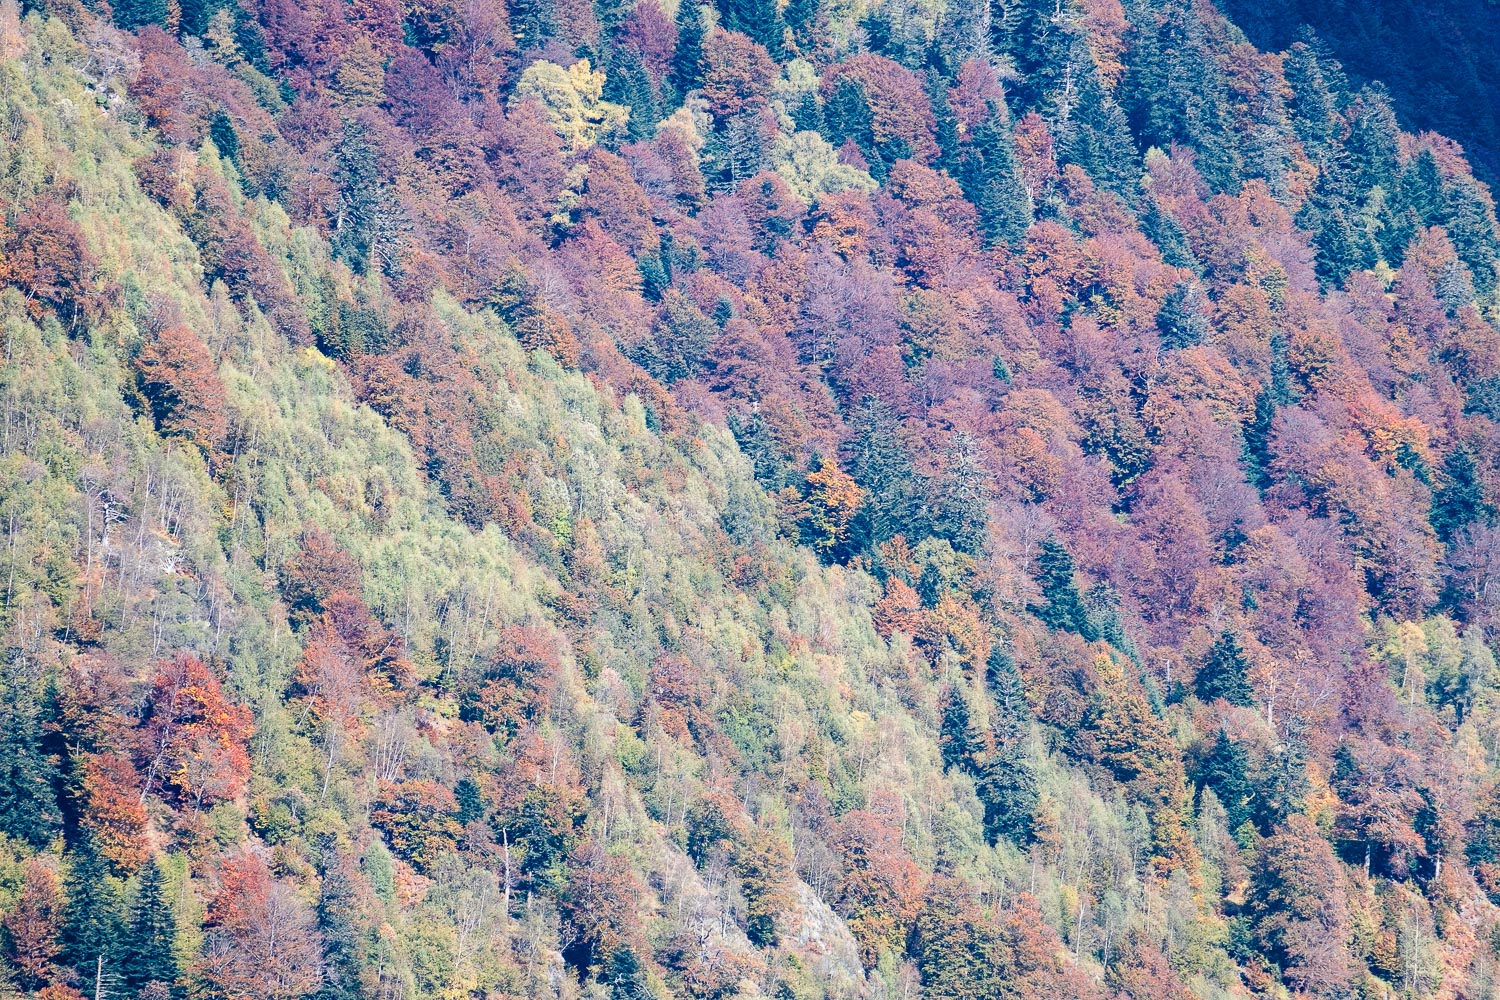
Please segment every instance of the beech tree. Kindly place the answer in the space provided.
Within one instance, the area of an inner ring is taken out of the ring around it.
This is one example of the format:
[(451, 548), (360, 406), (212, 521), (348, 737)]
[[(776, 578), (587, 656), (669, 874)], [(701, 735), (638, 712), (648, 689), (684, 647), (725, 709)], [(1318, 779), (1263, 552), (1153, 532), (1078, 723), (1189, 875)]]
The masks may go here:
[(164, 791), (195, 809), (237, 797), (243, 790), (251, 769), (247, 745), (254, 728), (249, 710), (227, 701), (218, 680), (202, 661), (184, 652), (158, 666), (141, 724), (138, 758), (144, 771), (145, 794)]
[(321, 983), (322, 942), (313, 914), (288, 883), (272, 877), (263, 860), (252, 855), (243, 855), (225, 860), (220, 873), (221, 888), (208, 907), (208, 929), (200, 973), (212, 987), (227, 994), (263, 1000), (293, 1000), (313, 993)]

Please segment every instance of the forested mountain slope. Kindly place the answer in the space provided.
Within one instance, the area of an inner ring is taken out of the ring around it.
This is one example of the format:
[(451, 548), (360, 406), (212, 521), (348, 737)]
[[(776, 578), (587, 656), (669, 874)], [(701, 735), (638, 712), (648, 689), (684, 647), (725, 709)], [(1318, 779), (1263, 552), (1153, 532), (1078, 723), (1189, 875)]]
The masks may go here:
[(1383, 92), (1359, 89), (1315, 46), (1258, 52), (1210, 6), (1170, 0), (940, 4), (511, 2), (55, 0), (0, 8), (0, 387), (5, 659), (0, 692), (0, 994), (67, 998), (850, 997), (1492, 997), (1500, 977), (1500, 681), (1492, 646), (1500, 620), (1500, 248), (1492, 199), (1449, 139), (1403, 133)]
[(1223, 9), (1261, 48), (1286, 46), (1301, 38), (1326, 47), (1343, 61), (1351, 75), (1389, 87), (1402, 120), (1416, 127), (1438, 131), (1462, 141), (1478, 175), (1491, 183), (1500, 172), (1500, 100), (1489, 67), (1495, 38), (1500, 34), (1500, 4), (1442, 0), (1417, 4), (1398, 2), (1306, 2), (1290, 0), (1251, 3), (1232, 0)]

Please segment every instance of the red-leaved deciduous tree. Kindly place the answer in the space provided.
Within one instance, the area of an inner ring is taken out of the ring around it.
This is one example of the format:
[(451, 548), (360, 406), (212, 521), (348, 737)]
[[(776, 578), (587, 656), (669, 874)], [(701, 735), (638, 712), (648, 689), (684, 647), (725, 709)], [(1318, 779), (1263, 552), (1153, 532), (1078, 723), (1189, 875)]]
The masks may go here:
[(527, 722), (542, 719), (549, 710), (560, 667), (556, 637), (544, 630), (528, 626), (510, 626), (503, 629), (493, 650), (473, 677), (465, 681), (460, 697), (460, 715), (467, 721), (478, 721), (492, 732), (512, 736)]
[(579, 845), (568, 858), (568, 884), (560, 904), (563, 927), (564, 956), (578, 969), (589, 969), (605, 961), (621, 946), (639, 946), (642, 940), (634, 902), (645, 889), (626, 857), (609, 853), (596, 841), (590, 840)]
[(19, 898), (0, 923), (0, 930), (4, 930), (4, 953), (6, 960), (19, 974), (19, 984), (23, 989), (36, 990), (50, 982), (57, 973), (55, 961), (60, 951), (58, 935), (62, 913), (62, 902), (57, 874), (39, 858), (33, 858), (27, 865)]
[(159, 665), (141, 722), (138, 758), (145, 773), (145, 794), (162, 791), (183, 803), (191, 803), (195, 809), (232, 799), (243, 793), (249, 774), (250, 764), (247, 746), (254, 729), (249, 709), (229, 702), (217, 678), (201, 660), (185, 652)]
[(93, 290), (95, 263), (82, 230), (72, 219), (64, 202), (48, 193), (37, 198), (15, 220), (12, 233), (0, 228), (0, 277), (16, 285), (25, 296), (28, 312), (39, 319), (49, 307), (55, 310), (70, 323), (76, 319)]
[(898, 950), (911, 921), (921, 905), (927, 878), (901, 844), (900, 829), (885, 815), (857, 809), (844, 816), (831, 842), (842, 863), (843, 873), (836, 889), (834, 907), (846, 920), (859, 945), (861, 958), (867, 968), (873, 967), (883, 949)]
[(321, 984), (322, 944), (313, 913), (288, 881), (273, 878), (261, 857), (247, 853), (225, 860), (219, 874), (219, 889), (208, 907), (208, 933), (198, 973), (224, 996), (254, 1000), (294, 1000), (315, 991)]
[(392, 851), (421, 871), (427, 871), (452, 852), (461, 830), (457, 819), (458, 803), (451, 790), (431, 780), (419, 779), (397, 782), (382, 782), (370, 818), (373, 825), (384, 833)]
[(289, 616), (296, 627), (308, 625), (323, 613), (326, 603), (335, 593), (360, 594), (362, 590), (362, 573), (358, 562), (336, 543), (328, 532), (309, 526), (303, 533), (299, 552), (284, 564), (281, 571), (283, 594), (288, 604)]
[(141, 795), (141, 777), (131, 760), (122, 753), (108, 751), (84, 757), (78, 765), (80, 773), (80, 822), (89, 832), (101, 853), (120, 870), (130, 873), (142, 865), (150, 854), (145, 838), (147, 818)]
[(209, 351), (199, 336), (185, 324), (173, 323), (167, 325), (150, 338), (134, 362), (142, 392), (150, 406), (157, 428), (164, 434), (184, 437), (207, 452), (213, 452), (224, 439), (226, 423), (223, 407), (225, 389)]
[(1279, 963), (1290, 985), (1316, 995), (1330, 995), (1349, 984), (1350, 962), (1347, 946), (1351, 930), (1349, 906), (1343, 875), (1329, 845), (1311, 820), (1295, 814), (1281, 831), (1264, 842), (1257, 861), (1248, 907), (1257, 939), (1269, 956)]

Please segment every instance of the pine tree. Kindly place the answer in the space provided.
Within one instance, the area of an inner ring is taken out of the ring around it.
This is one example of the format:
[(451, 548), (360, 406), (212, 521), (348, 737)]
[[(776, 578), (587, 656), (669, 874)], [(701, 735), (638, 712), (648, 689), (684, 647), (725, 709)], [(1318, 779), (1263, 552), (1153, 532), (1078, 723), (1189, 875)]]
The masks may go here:
[(1317, 254), (1315, 262), (1317, 273), (1325, 287), (1341, 287), (1351, 273), (1373, 267), (1377, 262), (1376, 249), (1367, 232), (1351, 223), (1349, 215), (1344, 205), (1335, 205), (1321, 213), (1313, 243)]
[(1411, 209), (1424, 227), (1440, 223), (1446, 217), (1447, 203), (1440, 170), (1435, 157), (1430, 149), (1423, 149), (1407, 167), (1401, 176), (1397, 191), (1400, 205)]
[(1276, 402), (1269, 387), (1257, 392), (1253, 419), (1243, 428), (1244, 443), (1243, 448), (1244, 462), (1249, 482), (1263, 493), (1271, 485), (1270, 468), (1270, 436), (1276, 412)]
[(375, 148), (367, 136), (365, 126), (351, 118), (345, 122), (343, 134), (335, 153), (335, 178), (343, 195), (340, 211), (334, 220), (334, 230), (330, 241), (336, 256), (348, 262), (357, 272), (366, 273), (374, 263), (379, 233), (379, 221), (383, 211), (384, 193)]
[(1039, 799), (1036, 778), (1020, 739), (996, 746), (986, 757), (976, 784), (976, 792), (983, 807), (983, 825), (987, 841), (993, 845), (1001, 838), (1009, 839), (1021, 847), (1027, 847), (1035, 837), (1035, 813)]
[(820, 7), (818, 0), (789, 0), (783, 14), (785, 22), (791, 30), (795, 44), (805, 52), (815, 43), (814, 35), (818, 26)]
[(1148, 193), (1145, 197), (1145, 206), (1141, 218), (1142, 230), (1158, 248), (1164, 261), (1171, 266), (1201, 271), (1201, 265), (1193, 253), (1184, 230), (1169, 214), (1163, 211), (1155, 197)]
[(654, 1000), (646, 969), (633, 949), (626, 945), (619, 945), (612, 951), (602, 981), (609, 989), (610, 1000)]
[(0, 704), (0, 832), (40, 848), (45, 848), (60, 828), (62, 818), (56, 792), (58, 774), (56, 760), (45, 752), (42, 729), (37, 709), (27, 703), (27, 698), (10, 689)]
[(118, 0), (111, 7), (115, 24), (122, 28), (132, 30), (154, 25), (163, 28), (168, 28), (173, 15), (167, 0)]
[(208, 31), (209, 25), (215, 13), (226, 5), (218, 0), (178, 0), (179, 14), (179, 33), (184, 36), (202, 36)]
[(83, 978), (92, 980), (101, 965), (106, 976), (115, 975), (124, 925), (120, 899), (115, 880), (109, 876), (109, 867), (90, 837), (84, 837), (72, 853), (68, 872), (63, 884), (66, 901), (62, 933), (63, 960)]
[(994, 707), (993, 731), (997, 742), (1004, 743), (1020, 738), (1028, 731), (1032, 717), (1030, 707), (1025, 696), (1024, 685), (1011, 656), (1004, 646), (997, 643), (992, 649), (986, 664), (986, 682)]
[(1078, 105), (1067, 120), (1057, 124), (1058, 150), (1062, 159), (1082, 167), (1096, 183), (1128, 200), (1134, 200), (1138, 193), (1141, 174), (1139, 155), (1125, 112), (1098, 81), (1090, 57), (1082, 82), (1078, 87)]
[(167, 876), (154, 856), (142, 871), (135, 899), (130, 907), (126, 943), (122, 951), (120, 965), (127, 988), (139, 992), (151, 983), (159, 983), (171, 988), (178, 978), (179, 970), (175, 949), (177, 928), (174, 914), (169, 903)]
[(1357, 166), (1357, 187), (1362, 193), (1376, 186), (1393, 195), (1399, 176), (1399, 127), (1388, 96), (1381, 86), (1362, 89), (1356, 100), (1349, 132), (1345, 145), (1352, 160)]
[(239, 147), (239, 139), (238, 134), (230, 117), (224, 110), (220, 109), (211, 118), (209, 128), (209, 136), (221, 155), (232, 162), (238, 163)]
[(854, 541), (858, 546), (871, 550), (901, 533), (911, 540), (920, 537), (919, 513), (926, 483), (914, 469), (901, 435), (900, 417), (883, 401), (873, 396), (865, 399), (851, 421), (854, 437), (846, 447), (849, 472), (865, 493), (866, 500), (858, 513), (852, 529)]
[(872, 173), (879, 169), (881, 164), (875, 148), (874, 123), (873, 113), (862, 83), (846, 75), (840, 79), (824, 103), (823, 114), (824, 126), (822, 135), (835, 147), (840, 147), (847, 141), (852, 141), (869, 162)]
[(458, 804), (458, 811), (455, 818), (459, 824), (465, 826), (471, 822), (483, 820), (487, 814), (479, 786), (472, 778), (465, 777), (457, 782), (454, 789), (455, 798)]
[(1214, 643), (1195, 680), (1195, 692), (1202, 701), (1208, 702), (1221, 698), (1236, 706), (1249, 707), (1255, 704), (1254, 694), (1247, 677), (1248, 663), (1238, 639), (1226, 630)]
[(987, 841), (993, 845), (1003, 836), (1022, 847), (1028, 846), (1035, 837), (1034, 820), (1039, 799), (1036, 776), (1025, 747), (1030, 728), (1031, 715), (1020, 678), (1009, 655), (997, 645), (989, 657), (986, 672), (987, 683), (992, 695), (992, 720), (990, 748), (983, 757), (977, 774), (976, 791), (984, 810), (983, 824)]
[(626, 125), (626, 137), (632, 142), (648, 140), (654, 135), (660, 112), (654, 88), (647, 70), (635, 49), (628, 46), (612, 46), (609, 51), (607, 72), (603, 94), (604, 100), (623, 105), (631, 110)]
[(983, 465), (976, 440), (968, 434), (955, 434), (946, 452), (943, 471), (934, 484), (936, 488), (932, 527), (934, 534), (949, 541), (956, 550), (972, 555), (979, 555), (988, 537), (988, 517), (991, 494), (991, 477)]
[(1044, 624), (1054, 629), (1076, 632), (1089, 641), (1096, 639), (1074, 579), (1074, 563), (1071, 555), (1063, 544), (1055, 538), (1048, 538), (1042, 541), (1038, 555), (1036, 575), (1045, 603), (1030, 609)]
[(785, 25), (776, 0), (716, 0), (723, 28), (745, 34), (767, 49), (773, 59), (782, 59), (782, 44)]

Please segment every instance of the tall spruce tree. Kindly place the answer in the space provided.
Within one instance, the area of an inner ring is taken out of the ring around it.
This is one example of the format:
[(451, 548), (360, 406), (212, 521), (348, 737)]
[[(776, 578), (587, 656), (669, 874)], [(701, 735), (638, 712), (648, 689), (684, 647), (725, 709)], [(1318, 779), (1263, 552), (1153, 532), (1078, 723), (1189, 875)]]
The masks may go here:
[(1441, 484), (1434, 492), (1429, 520), (1440, 540), (1448, 544), (1467, 525), (1493, 514), (1493, 509), (1485, 500), (1480, 468), (1472, 450), (1466, 445), (1460, 445), (1449, 452), (1444, 461)]
[(690, 0), (683, 0), (678, 9), (675, 21), (678, 34), (677, 42), (667, 80), (680, 98), (701, 85), (703, 76), (704, 44), (707, 33), (707, 27), (700, 5)]
[(978, 756), (982, 749), (982, 745), (972, 727), (972, 719), (967, 697), (961, 684), (948, 686), (942, 697), (942, 718), (940, 726), (939, 745), (942, 760), (945, 768), (972, 771)]
[(1240, 743), (1234, 740), (1221, 728), (1214, 745), (1202, 760), (1197, 774), (1199, 786), (1211, 788), (1225, 810), (1227, 826), (1232, 834), (1253, 817), (1255, 787), (1250, 774), (1249, 754)]
[(1006, 245), (1014, 248), (1020, 246), (1032, 221), (1033, 208), (1030, 197), (1019, 175), (1008, 112), (1003, 105), (991, 104), (989, 115), (974, 129), (972, 144), (960, 167), (960, 182), (977, 211), (987, 247)]
[(987, 841), (993, 845), (1003, 837), (1024, 848), (1035, 839), (1035, 815), (1039, 800), (1036, 775), (1026, 750), (1026, 740), (1030, 730), (1031, 715), (1020, 678), (1009, 655), (999, 646), (995, 646), (987, 662), (986, 679), (992, 698), (990, 745), (976, 776), (976, 792), (983, 807), (983, 823)]
[(316, 913), (324, 951), (324, 982), (317, 995), (318, 1000), (357, 1000), (361, 995), (361, 973), (368, 948), (367, 934), (363, 925), (361, 901), (355, 889), (355, 865), (342, 855), (331, 842), (323, 846), (322, 875)]
[(919, 521), (925, 482), (915, 470), (901, 436), (901, 419), (884, 400), (872, 396), (865, 399), (850, 421), (855, 435), (845, 449), (850, 474), (865, 492), (866, 497), (851, 528), (855, 545), (871, 550), (899, 534), (913, 540), (919, 538), (922, 531)]
[(1222, 698), (1235, 706), (1248, 707), (1255, 705), (1254, 693), (1248, 681), (1248, 662), (1237, 637), (1225, 630), (1211, 648), (1195, 679), (1195, 692), (1200, 699), (1207, 702)]
[(180, 973), (176, 952), (177, 923), (168, 898), (168, 878), (157, 859), (153, 856), (142, 870), (136, 895), (129, 909), (128, 927), (120, 961), (125, 986), (138, 993), (153, 982), (173, 989)]
[(168, 0), (117, 0), (111, 6), (112, 15), (116, 24), (124, 29), (133, 30), (150, 26), (168, 27), (172, 14)]
[(0, 755), (0, 832), (39, 848), (45, 848), (60, 828), (62, 818), (57, 795), (57, 761), (46, 753), (39, 711), (30, 696), (12, 688), (0, 692)]
[(124, 931), (124, 918), (117, 883), (109, 874), (109, 866), (90, 837), (83, 837), (70, 855), (68, 871), (63, 884), (66, 901), (62, 933), (63, 955), (65, 963), (74, 969), (81, 979), (92, 981), (100, 971), (110, 982), (119, 978), (118, 959)]
[(1054, 629), (1078, 633), (1090, 642), (1097, 638), (1088, 620), (1088, 615), (1074, 578), (1075, 569), (1073, 559), (1065, 546), (1055, 538), (1048, 538), (1042, 541), (1037, 558), (1036, 577), (1045, 602), (1030, 609), (1043, 623)]
[(785, 23), (776, 0), (715, 0), (723, 28), (745, 34), (767, 49), (774, 59), (782, 59), (783, 39)]

